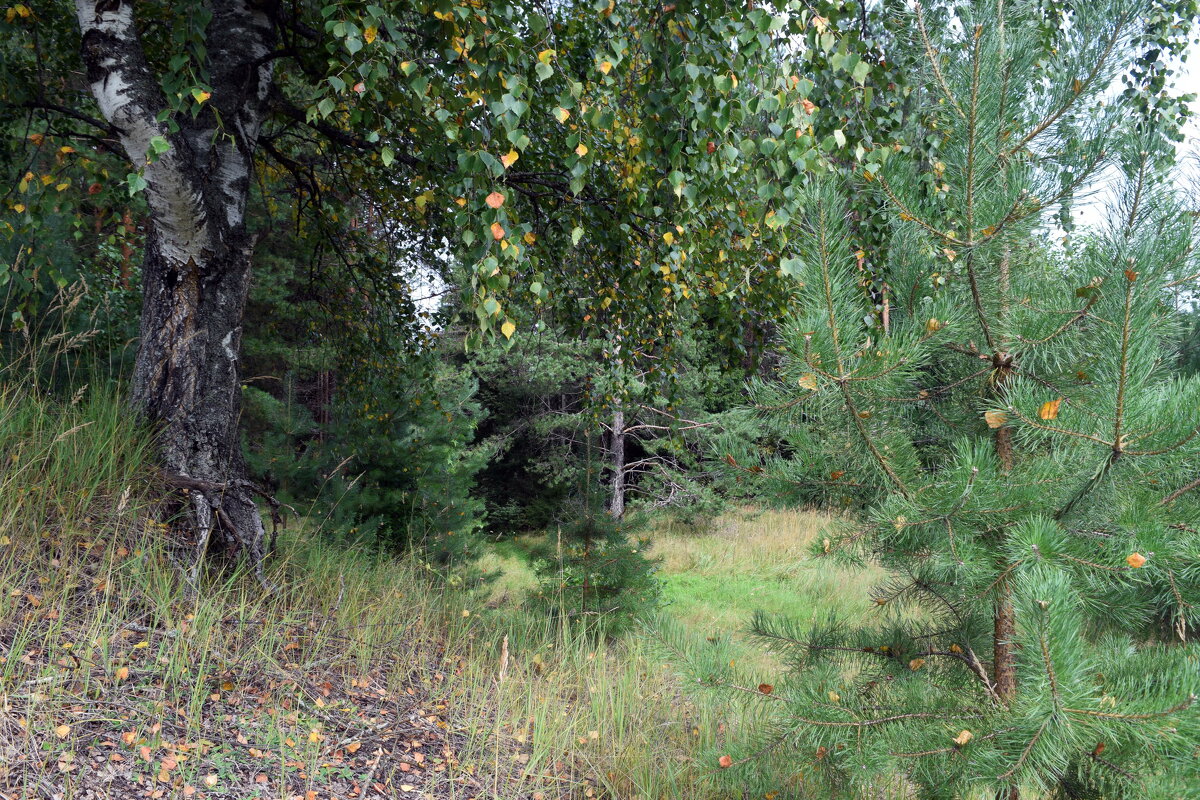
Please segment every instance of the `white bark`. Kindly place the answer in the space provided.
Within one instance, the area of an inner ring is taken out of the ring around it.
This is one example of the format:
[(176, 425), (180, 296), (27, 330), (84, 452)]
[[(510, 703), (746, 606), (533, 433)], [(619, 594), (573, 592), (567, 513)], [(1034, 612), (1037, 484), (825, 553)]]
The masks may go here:
[(140, 50), (131, 4), (121, 3), (110, 9), (99, 10), (96, 0), (76, 0), (77, 17), (85, 39), (91, 33), (100, 35), (110, 47), (96, 47), (98, 56), (89, 67), (89, 76), (96, 75), (90, 87), (103, 115), (120, 133), (121, 143), (134, 169), (141, 170), (147, 184), (147, 198), (156, 220), (163, 255), (180, 265), (202, 262), (202, 252), (212, 249), (211, 234), (207, 221), (201, 189), (188, 180), (183, 155), (174, 147), (150, 163), (151, 140), (157, 136), (171, 141), (170, 130), (156, 119), (162, 105), (147, 102), (160, 94), (143, 60), (128, 59), (126, 50)]

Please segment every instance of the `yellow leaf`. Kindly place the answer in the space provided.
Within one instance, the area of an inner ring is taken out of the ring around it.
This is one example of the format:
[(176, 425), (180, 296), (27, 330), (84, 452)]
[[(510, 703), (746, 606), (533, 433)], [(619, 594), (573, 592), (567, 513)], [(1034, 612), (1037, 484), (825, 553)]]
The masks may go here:
[(1063, 398), (1059, 398), (1055, 400), (1043, 403), (1039, 411), (1039, 417), (1043, 420), (1053, 420), (1057, 418)]
[(24, 204), (15, 204), (12, 209), (18, 213), (23, 213), (26, 208)]
[(996, 411), (989, 411), (984, 414), (985, 420), (989, 428), (995, 429), (1004, 425), (1008, 418), (1006, 412)]
[(56, 736), (61, 739), (66, 739), (70, 735), (71, 729), (70, 725), (63, 724), (56, 727), (54, 730)]
[(519, 154), (515, 149), (510, 151), (500, 159), (505, 168), (509, 167), (518, 160)]
[(1131, 568), (1141, 568), (1147, 561), (1146, 557), (1137, 552), (1134, 552), (1127, 557), (1126, 561)]
[(930, 318), (926, 323), (925, 328), (928, 334), (936, 333), (943, 327), (943, 323), (939, 320), (935, 318)]
[(378, 32), (376, 27), (372, 26), (365, 28), (363, 35), (364, 40), (369, 44), (375, 40)]
[(611, 71), (613, 65), (608, 61), (604, 61), (600, 64), (599, 68), (602, 73), (606, 75)]
[(66, 190), (71, 185), (68, 183), (61, 183), (55, 186), (56, 190), (60, 192)]
[(536, 235), (532, 232), (526, 232), (523, 237), (523, 241), (527, 244), (532, 245), (536, 240)]
[(134, 649), (145, 649), (149, 647), (148, 641), (142, 641), (134, 645)]
[(586, 145), (580, 143), (575, 149), (576, 154), (581, 157), (586, 156), (588, 149)]
[(74, 148), (69, 146), (61, 146), (60, 149), (60, 153), (65, 154), (71, 154), (76, 152)]
[(537, 58), (541, 63), (548, 64), (553, 59), (556, 54), (555, 50), (551, 49), (546, 49), (540, 52), (539, 51)]
[(193, 95), (198, 103), (203, 103), (211, 98), (211, 93), (206, 91), (193, 92)]
[(321, 741), (322, 737), (317, 729), (310, 729), (310, 733), (307, 740), (311, 743), (318, 743)]
[(510, 339), (516, 329), (516, 325), (509, 320), (506, 320), (501, 327), (501, 332), (505, 337), (506, 339)]
[(814, 391), (818, 388), (817, 375), (814, 373), (804, 373), (797, 382), (800, 387), (809, 391)]
[(834, 691), (829, 691), (828, 695), (830, 702), (834, 703), (838, 703), (841, 699), (839, 694)]
[(973, 734), (971, 731), (964, 729), (958, 735), (954, 737), (954, 742), (960, 746), (964, 746), (970, 742), (973, 738)]
[(461, 207), (465, 206), (467, 202), (466, 198), (462, 197), (455, 198), (455, 203)]
[(926, 663), (924, 659), (920, 658), (916, 658), (909, 661), (909, 666), (910, 670), (916, 671), (923, 667)]
[(674, 232), (668, 231), (663, 234), (663, 238), (667, 245), (673, 245), (675, 238)]

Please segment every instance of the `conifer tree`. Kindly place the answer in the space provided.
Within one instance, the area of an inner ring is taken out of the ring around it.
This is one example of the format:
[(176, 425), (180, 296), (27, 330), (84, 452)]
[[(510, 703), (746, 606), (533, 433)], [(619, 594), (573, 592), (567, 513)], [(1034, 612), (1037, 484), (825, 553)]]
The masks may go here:
[[(785, 654), (793, 672), (768, 698), (784, 705), (766, 744), (791, 748), (807, 781), (826, 780), (843, 796), (956, 798), (1183, 797), (1200, 785), (1200, 671), (1194, 630), (1200, 622), (1200, 512), (1194, 480), (1200, 457), (1200, 380), (1176, 371), (1177, 319), (1168, 302), (1179, 281), (1195, 281), (1196, 219), (1171, 195), (1151, 138), (1122, 126), (1125, 107), (1102, 103), (1107, 87), (1129, 66), (1120, 59), (1147, 24), (1133, 2), (1072, 3), (1069, 22), (1047, 43), (1030, 21), (1036, 2), (963, 3), (948, 26), (933, 31), (918, 8), (905, 27), (923, 63), (924, 134), (941, 140), (935, 164), (873, 150), (864, 177), (893, 225), (885, 269), (894, 300), (880, 316), (864, 292), (841, 186), (815, 183), (783, 268), (798, 278), (797, 311), (781, 333), (786, 354), (777, 380), (755, 385), (755, 404), (779, 437), (771, 451), (730, 451), (728, 462), (805, 496), (847, 498), (865, 507), (864, 524), (820, 542), (818, 554), (880, 563), (892, 576), (872, 597), (880, 620), (858, 629), (836, 619), (815, 627), (759, 615), (754, 632)], [(1126, 185), (1103, 230), (1073, 248), (1047, 244), (1054, 206), (1111, 163), (1122, 169)], [(933, 195), (922, 188), (930, 172), (939, 178)]]

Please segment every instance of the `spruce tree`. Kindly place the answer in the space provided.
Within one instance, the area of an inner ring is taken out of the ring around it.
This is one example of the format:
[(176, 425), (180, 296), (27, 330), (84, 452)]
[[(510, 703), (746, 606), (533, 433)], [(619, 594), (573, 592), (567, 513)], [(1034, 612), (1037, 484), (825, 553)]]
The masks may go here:
[[(863, 506), (862, 522), (820, 543), (817, 555), (879, 562), (893, 577), (872, 596), (880, 619), (860, 629), (834, 619), (816, 627), (759, 615), (753, 630), (786, 656), (793, 673), (769, 695), (781, 711), (765, 745), (792, 749), (805, 781), (826, 780), (841, 796), (957, 798), (1186, 797), (1200, 784), (1200, 652), (1193, 633), (1200, 622), (1200, 511), (1193, 483), (1200, 460), (1200, 379), (1177, 372), (1178, 319), (1168, 303), (1179, 280), (1195, 282), (1196, 219), (1173, 197), (1150, 136), (1129, 129), (1124, 106), (1103, 103), (1108, 86), (1128, 67), (1120, 58), (1147, 23), (1128, 0), (1071, 4), (1068, 21), (1048, 41), (1033, 20), (1036, 2), (964, 3), (941, 30), (932, 30), (919, 8), (905, 26), (925, 71), (918, 81), (925, 135), (938, 141), (935, 159), (909, 159), (899, 146), (866, 154), (863, 176), (892, 228), (885, 269), (890, 298), (881, 314), (863, 288), (861, 264), (840, 185), (815, 181), (783, 267), (797, 278), (796, 312), (782, 332), (784, 359), (777, 379), (754, 386), (755, 406), (777, 434), (770, 451), (744, 448), (726, 460), (806, 498), (845, 499)], [(1119, 167), (1126, 184), (1102, 231), (1065, 247), (1048, 240), (1055, 206), (1108, 165)]]

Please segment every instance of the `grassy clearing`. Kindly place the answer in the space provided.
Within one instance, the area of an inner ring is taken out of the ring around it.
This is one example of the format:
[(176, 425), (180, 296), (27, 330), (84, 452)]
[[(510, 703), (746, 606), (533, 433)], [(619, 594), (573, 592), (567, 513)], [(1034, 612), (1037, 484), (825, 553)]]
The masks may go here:
[[(214, 570), (193, 590), (178, 578), (187, 543), (155, 523), (146, 435), (132, 427), (114, 392), (95, 387), (64, 403), (27, 389), (0, 389), (0, 762), (0, 797), (231, 798), (520, 797), (705, 798), (751, 796), (745, 773), (715, 770), (715, 753), (741, 746), (766, 710), (729, 693), (700, 691), (683, 677), (670, 648), (712, 657), (741, 659), (764, 676), (773, 667), (738, 634), (755, 607), (807, 616), (844, 603), (865, 603), (861, 577), (827, 574), (807, 567), (806, 546), (830, 521), (814, 514), (767, 514), (727, 517), (703, 535), (664, 525), (656, 534), (668, 604), (660, 620), (611, 644), (522, 610), (518, 601), (532, 583), (521, 541), (495, 549), (483, 564), (504, 573), (483, 595), (439, 587), (417, 563), (324, 544), (317, 530), (286, 533), (270, 563), (270, 579), (282, 589), (270, 595), (235, 570)], [(767, 764), (752, 782), (787, 790), (787, 777)]]

